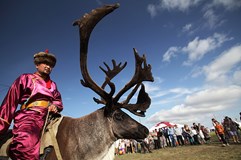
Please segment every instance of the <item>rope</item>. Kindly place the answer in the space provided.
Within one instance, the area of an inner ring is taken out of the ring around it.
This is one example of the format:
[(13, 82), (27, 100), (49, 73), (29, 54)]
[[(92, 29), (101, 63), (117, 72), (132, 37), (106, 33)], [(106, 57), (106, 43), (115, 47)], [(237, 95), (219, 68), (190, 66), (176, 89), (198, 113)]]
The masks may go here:
[(42, 138), (46, 128), (48, 119), (49, 117), (49, 112), (51, 111), (48, 110), (45, 121), (44, 126), (42, 131), (41, 138)]

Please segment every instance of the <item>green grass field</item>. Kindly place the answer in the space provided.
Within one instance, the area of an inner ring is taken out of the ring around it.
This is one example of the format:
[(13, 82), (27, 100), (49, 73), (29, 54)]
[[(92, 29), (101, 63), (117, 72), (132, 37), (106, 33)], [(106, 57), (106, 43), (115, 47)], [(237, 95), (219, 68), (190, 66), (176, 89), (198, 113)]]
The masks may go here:
[(241, 143), (237, 144), (232, 143), (231, 139), (230, 142), (230, 146), (222, 147), (215, 134), (212, 134), (211, 142), (207, 144), (197, 145), (190, 145), (175, 147), (167, 147), (166, 149), (152, 150), (152, 153), (145, 153), (147, 154), (139, 153), (135, 153), (115, 156), (115, 160), (241, 160)]

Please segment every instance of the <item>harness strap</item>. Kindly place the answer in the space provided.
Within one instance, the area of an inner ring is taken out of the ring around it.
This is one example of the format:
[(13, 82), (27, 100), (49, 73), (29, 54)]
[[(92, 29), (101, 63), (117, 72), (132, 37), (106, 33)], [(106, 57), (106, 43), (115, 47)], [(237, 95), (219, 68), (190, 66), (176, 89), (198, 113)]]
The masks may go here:
[(49, 112), (51, 111), (48, 110), (45, 121), (44, 126), (42, 130), (41, 138), (42, 138), (46, 128), (48, 119), (49, 117)]

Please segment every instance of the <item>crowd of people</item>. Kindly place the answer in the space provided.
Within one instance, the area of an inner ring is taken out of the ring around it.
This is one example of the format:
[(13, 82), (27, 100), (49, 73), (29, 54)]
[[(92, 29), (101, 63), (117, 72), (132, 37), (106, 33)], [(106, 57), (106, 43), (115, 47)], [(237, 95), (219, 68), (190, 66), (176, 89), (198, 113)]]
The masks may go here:
[(207, 143), (209, 142), (211, 137), (209, 134), (209, 130), (205, 127), (199, 123), (197, 126), (194, 122), (192, 127), (187, 126), (189, 125), (183, 125), (185, 126), (180, 128), (176, 125), (160, 128), (158, 130), (156, 129), (149, 133), (149, 136), (142, 141), (138, 142), (136, 140), (122, 139), (116, 141), (115, 144), (115, 155), (119, 155), (133, 153), (149, 153), (153, 152), (151, 150), (164, 148), (169, 147), (174, 147), (188, 145), (196, 145), (200, 144)]
[(150, 134), (148, 138), (150, 142), (154, 141), (153, 142), (153, 149), (159, 149), (167, 147), (174, 147), (188, 145), (198, 145), (202, 144), (207, 143), (209, 142), (211, 137), (209, 133), (210, 133), (209, 129), (199, 123), (198, 124), (194, 123), (192, 124), (194, 125), (190, 126), (186, 124), (182, 127), (178, 127), (177, 125), (171, 126), (169, 126), (153, 130)]
[(231, 140), (234, 143), (240, 143), (241, 136), (239, 131), (240, 129), (240, 128), (239, 124), (232, 120), (233, 119), (225, 115), (225, 117), (222, 122), (218, 122), (215, 118), (212, 118), (212, 123), (215, 128), (215, 132), (219, 139), (222, 144), (222, 146), (229, 146)]
[[(164, 149), (167, 147), (174, 147), (190, 145), (200, 145), (204, 144), (211, 143), (210, 129), (199, 123), (194, 123), (190, 126), (186, 124), (181, 127), (179, 127), (176, 125), (163, 127), (158, 129), (155, 129), (149, 133), (149, 137), (140, 142), (135, 141), (137, 140), (121, 139), (115, 142), (115, 155), (118, 155), (134, 153), (150, 153), (154, 150), (160, 149)], [(228, 146), (232, 143), (240, 143), (240, 128), (239, 124), (232, 120), (230, 117), (226, 116), (222, 122), (218, 122), (215, 118), (212, 118), (212, 123), (215, 129), (215, 132), (222, 146)]]

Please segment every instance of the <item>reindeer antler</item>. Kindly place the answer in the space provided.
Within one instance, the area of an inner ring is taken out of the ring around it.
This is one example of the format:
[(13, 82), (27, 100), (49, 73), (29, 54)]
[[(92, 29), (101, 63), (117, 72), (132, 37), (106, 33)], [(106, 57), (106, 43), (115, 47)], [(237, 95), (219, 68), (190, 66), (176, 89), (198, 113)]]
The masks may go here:
[[(151, 102), (150, 98), (145, 91), (145, 86), (141, 83), (144, 81), (154, 81), (151, 71), (151, 66), (149, 63), (147, 66), (145, 55), (142, 57), (140, 57), (134, 48), (135, 61), (136, 59), (135, 73), (130, 82), (125, 85), (115, 97), (113, 97), (115, 90), (115, 85), (111, 81), (112, 77), (113, 78), (126, 67), (127, 63), (126, 61), (122, 66), (120, 62), (117, 66), (115, 60), (112, 60), (113, 68), (112, 70), (104, 61), (104, 65), (106, 66), (107, 70), (106, 70), (101, 67), (100, 68), (106, 75), (105, 80), (101, 87), (99, 86), (93, 81), (88, 72), (87, 65), (88, 42), (89, 42), (90, 35), (95, 26), (103, 17), (119, 7), (119, 4), (115, 4), (113, 5), (108, 5), (92, 10), (89, 14), (85, 14), (81, 19), (74, 22), (74, 25), (79, 25), (80, 39), (80, 66), (82, 75), (84, 80), (81, 80), (82, 85), (91, 89), (95, 92), (103, 99), (100, 100), (94, 97), (94, 101), (98, 103), (105, 104), (107, 112), (113, 110), (120, 108), (124, 108), (130, 111), (134, 114), (140, 116), (145, 116), (145, 111), (149, 106)], [(136, 104), (128, 104), (130, 100), (138, 89), (140, 85), (141, 87), (138, 95), (138, 99)], [(133, 86), (134, 88), (132, 91), (127, 97), (127, 99), (120, 103), (118, 102), (122, 95), (132, 88)], [(106, 85), (110, 85), (109, 86), (111, 90), (108, 94), (104, 89)]]
[[(111, 90), (110, 95), (113, 96), (115, 89), (115, 85), (109, 81), (116, 76), (118, 74), (126, 67), (127, 63), (126, 61), (121, 67), (122, 62), (117, 65), (116, 66), (116, 62), (117, 61), (113, 60), (112, 59), (113, 69), (109, 69), (111, 68), (104, 62), (105, 67), (106, 65), (107, 70), (104, 69), (100, 66), (99, 68), (106, 74), (106, 78), (104, 82), (101, 87), (103, 90), (107, 84), (110, 86)], [(96, 98), (94, 98), (94, 101), (99, 104), (101, 103), (102, 104), (106, 104), (106, 100), (105, 102), (104, 99), (100, 100)]]
[[(104, 62), (105, 67), (106, 65), (107, 70), (104, 70), (100, 65), (100, 69), (106, 74), (106, 78), (108, 78), (110, 80), (113, 78), (125, 68), (127, 64), (127, 62), (124, 63), (122, 67), (120, 62), (117, 66), (116, 63), (116, 61), (114, 60), (112, 60), (113, 67), (112, 71), (109, 66)], [(102, 84), (102, 88), (106, 88), (105, 87), (107, 83), (107, 80)]]
[(79, 26), (80, 40), (80, 66), (82, 75), (84, 80), (81, 80), (81, 84), (86, 87), (88, 87), (98, 94), (99, 95), (104, 99), (109, 99), (112, 97), (111, 96), (95, 83), (90, 76), (87, 69), (87, 60), (88, 46), (89, 40), (91, 33), (95, 26), (104, 16), (108, 14), (114, 10), (119, 7), (119, 4), (114, 4), (116, 5), (105, 5), (104, 7), (93, 10), (88, 14), (85, 14), (81, 19), (74, 22), (73, 24), (74, 26), (77, 25)]
[[(149, 107), (151, 103), (151, 100), (147, 93), (145, 92), (145, 88), (143, 84), (141, 83), (144, 81), (149, 81), (153, 82), (154, 80), (151, 70), (151, 66), (149, 63), (147, 66), (145, 55), (142, 57), (139, 56), (137, 51), (134, 47), (134, 51), (136, 63), (136, 68), (135, 73), (130, 82), (124, 86), (124, 87), (115, 97), (113, 101), (114, 104), (118, 104), (114, 106), (116, 106), (119, 108), (124, 108), (128, 110), (134, 114), (140, 116), (145, 116), (145, 114), (144, 114)], [(128, 104), (130, 100), (133, 96), (141, 84), (142, 87), (138, 95), (138, 99), (136, 104)], [(123, 103), (118, 103), (120, 97), (130, 89), (133, 87), (134, 86), (135, 86), (131, 93), (128, 95), (127, 99), (122, 102)], [(142, 98), (143, 100), (143, 101), (141, 100)]]

